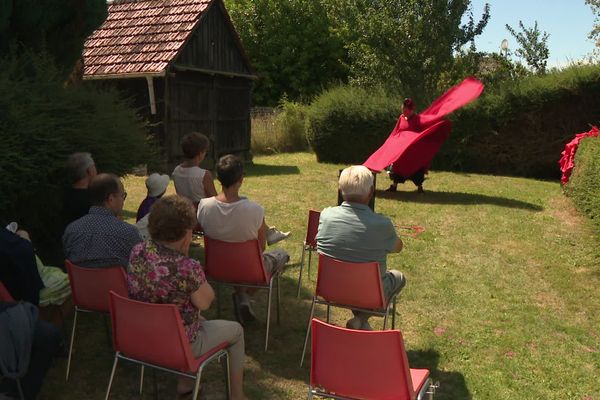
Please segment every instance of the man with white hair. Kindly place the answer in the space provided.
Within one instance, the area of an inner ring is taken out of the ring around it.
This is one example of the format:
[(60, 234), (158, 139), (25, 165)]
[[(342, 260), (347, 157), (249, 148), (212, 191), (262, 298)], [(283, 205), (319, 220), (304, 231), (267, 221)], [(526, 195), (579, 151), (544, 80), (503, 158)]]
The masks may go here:
[[(375, 213), (368, 206), (369, 202), (374, 193), (374, 181), (372, 173), (365, 166), (352, 166), (343, 170), (339, 179), (339, 187), (344, 201), (340, 206), (327, 208), (321, 212), (318, 231), (316, 238), (318, 252), (343, 261), (354, 262), (378, 262), (383, 286), (384, 296), (388, 299), (398, 292), (405, 286), (406, 282), (404, 275), (399, 271), (393, 270), (388, 271), (386, 261), (388, 253), (396, 253), (402, 250), (403, 244), (389, 218)], [(354, 317), (347, 321), (347, 327), (353, 329), (371, 330), (368, 320), (371, 314), (360, 312), (354, 312)]]

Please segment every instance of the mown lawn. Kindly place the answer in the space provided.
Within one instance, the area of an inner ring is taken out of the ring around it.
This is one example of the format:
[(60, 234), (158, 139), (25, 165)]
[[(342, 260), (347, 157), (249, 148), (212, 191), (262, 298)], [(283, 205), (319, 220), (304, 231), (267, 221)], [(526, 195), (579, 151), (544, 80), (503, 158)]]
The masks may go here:
[[(400, 298), (397, 320), (405, 338), (411, 366), (429, 368), (440, 385), (437, 399), (600, 399), (600, 251), (590, 223), (576, 214), (570, 201), (563, 196), (558, 183), (527, 179), (441, 172), (431, 172), (425, 184), (426, 194), (417, 194), (412, 183), (401, 186), (398, 193), (390, 194), (383, 191), (389, 184), (385, 175), (378, 175), (376, 210), (390, 217), (398, 226), (420, 225), (426, 230), (417, 238), (405, 238), (405, 250), (389, 258), (388, 265), (406, 272), (408, 283)], [(281, 245), (291, 253), (292, 264), (283, 278), (282, 324), (273, 326), (269, 352), (263, 353), (264, 321), (246, 329), (247, 372), (245, 385), (251, 399), (305, 399), (310, 367), (299, 368), (299, 361), (316, 271), (313, 267), (312, 283), (304, 282), (300, 301), (295, 296), (301, 242), (304, 237), (308, 208), (321, 209), (336, 203), (337, 170), (343, 166), (318, 164), (311, 153), (256, 157), (245, 178), (242, 192), (266, 207), (267, 223), (293, 232), (293, 236)], [(113, 357), (102, 321), (97, 316), (85, 315), (81, 319), (69, 383), (64, 382), (66, 359), (60, 359), (49, 375), (42, 394), (44, 399), (103, 399)], [(137, 398), (138, 368), (124, 364), (118, 368), (111, 399)], [(129, 177), (124, 181), (128, 192), (125, 217), (130, 220), (145, 194), (143, 178)], [(220, 368), (215, 366), (207, 370), (204, 399), (222, 399), (223, 387)], [(159, 398), (174, 399), (174, 378), (158, 372)], [(230, 294), (223, 290), (224, 318), (232, 318)], [(332, 319), (343, 325), (350, 312), (335, 310)], [(151, 375), (147, 374), (144, 398), (153, 398)], [(259, 293), (255, 296), (258, 311), (262, 313), (266, 295)], [(201, 255), (201, 247), (194, 250)]]

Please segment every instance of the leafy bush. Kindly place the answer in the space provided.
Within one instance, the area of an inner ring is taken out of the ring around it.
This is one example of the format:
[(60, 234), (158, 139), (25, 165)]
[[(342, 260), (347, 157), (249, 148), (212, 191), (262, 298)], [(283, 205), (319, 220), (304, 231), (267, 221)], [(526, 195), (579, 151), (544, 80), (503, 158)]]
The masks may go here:
[(316, 98), (309, 108), (307, 122), (307, 137), (309, 142), (316, 154), (318, 161), (324, 162), (347, 163), (362, 163), (383, 143), (393, 128), (399, 113), (400, 101), (385, 94), (383, 90), (369, 90), (346, 86), (342, 86), (326, 91)]
[(279, 109), (275, 109), (273, 113), (264, 113), (255, 115), (252, 119), (252, 152), (256, 154), (265, 154), (285, 152), (303, 151), (308, 149), (308, 144), (305, 134), (305, 123), (307, 106), (303, 104), (282, 100)]
[(600, 229), (600, 138), (596, 137), (589, 137), (583, 139), (580, 143), (575, 158), (575, 167), (568, 183), (565, 187), (566, 192), (574, 201), (579, 210), (589, 216), (596, 226), (599, 231)]
[(589, 123), (600, 121), (600, 64), (570, 68), (543, 76), (532, 76), (524, 78), (492, 92), (485, 92), (476, 103), (457, 112), (450, 117), (454, 122), (452, 134), (434, 162), (434, 167), (454, 170), (458, 169), (478, 172), (546, 178), (555, 178), (559, 176), (557, 161), (564, 146), (572, 137), (574, 132), (585, 130)]
[(47, 254), (55, 255), (60, 238), (63, 187), (66, 183), (63, 168), (67, 156), (74, 151), (86, 151), (92, 153), (99, 171), (125, 174), (133, 166), (147, 160), (150, 154), (150, 149), (143, 123), (123, 99), (115, 91), (101, 91), (89, 86), (64, 87), (62, 80), (63, 73), (47, 58), (30, 56), (0, 60), (0, 155), (0, 174), (2, 178), (2, 195), (0, 199), (0, 223), (17, 220), (23, 228), (29, 230), (39, 250)]

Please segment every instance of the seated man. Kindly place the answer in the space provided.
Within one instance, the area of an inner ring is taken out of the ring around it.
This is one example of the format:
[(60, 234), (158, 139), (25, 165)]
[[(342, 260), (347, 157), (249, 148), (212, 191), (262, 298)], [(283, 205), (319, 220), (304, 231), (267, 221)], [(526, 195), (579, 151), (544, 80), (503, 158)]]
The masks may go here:
[[(319, 253), (344, 261), (353, 262), (371, 262), (376, 261), (379, 265), (385, 298), (389, 299), (405, 286), (406, 280), (401, 272), (394, 270), (387, 271), (386, 262), (387, 254), (401, 251), (403, 243), (396, 233), (393, 224), (388, 218), (373, 212), (368, 206), (369, 201), (374, 194), (373, 177), (370, 171), (365, 166), (352, 166), (343, 170), (339, 179), (339, 187), (344, 201), (340, 206), (327, 208), (321, 212), (317, 237), (317, 249)], [(368, 320), (370, 313), (354, 312), (354, 317), (347, 322), (347, 327), (353, 329), (371, 330)]]
[(142, 238), (134, 226), (122, 221), (118, 217), (122, 212), (125, 199), (127, 195), (119, 178), (112, 174), (98, 174), (91, 182), (89, 188), (92, 205), (88, 214), (82, 217), (68, 225), (63, 236), (63, 246), (66, 258), (78, 266), (87, 267), (105, 267), (119, 265), (125, 268), (128, 266), (129, 255), (134, 245), (141, 242)]
[(66, 163), (66, 168), (71, 184), (65, 191), (64, 203), (63, 208), (64, 223), (63, 228), (72, 222), (87, 214), (91, 205), (90, 201), (88, 188), (91, 181), (97, 174), (95, 163), (90, 153), (78, 152), (70, 155)]
[[(243, 181), (243, 164), (240, 158), (233, 155), (227, 155), (220, 158), (216, 166), (217, 177), (222, 186), (222, 191), (216, 196), (200, 200), (197, 213), (198, 221), (206, 236), (218, 240), (229, 242), (244, 242), (249, 240), (258, 239), (261, 249), (265, 249), (269, 229), (265, 223), (264, 208), (258, 204), (238, 194)], [(250, 306), (247, 289), (243, 288), (236, 288), (234, 295), (234, 309), (240, 322), (244, 323), (254, 320), (255, 316)], [(283, 249), (277, 249), (262, 253), (265, 267), (271, 273), (283, 268), (289, 259), (289, 255)], [(277, 231), (279, 241), (287, 236)], [(275, 239), (268, 242), (273, 243)]]

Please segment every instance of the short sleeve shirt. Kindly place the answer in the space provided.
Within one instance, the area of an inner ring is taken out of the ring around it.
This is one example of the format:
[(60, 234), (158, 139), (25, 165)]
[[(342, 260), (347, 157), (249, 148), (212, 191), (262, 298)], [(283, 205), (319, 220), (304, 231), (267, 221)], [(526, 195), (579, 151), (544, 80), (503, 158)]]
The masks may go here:
[(128, 289), (130, 298), (145, 302), (165, 304), (175, 304), (179, 309), (187, 336), (190, 342), (194, 342), (201, 326), (198, 309), (191, 303), (191, 296), (206, 280), (202, 266), (198, 261), (185, 256), (154, 241), (150, 240), (135, 246), (131, 253), (128, 277)]
[(316, 235), (318, 252), (344, 261), (355, 262), (370, 262), (375, 261), (379, 263), (380, 272), (383, 277), (387, 269), (387, 254), (394, 250), (398, 236), (390, 219), (384, 216), (375, 213), (366, 205), (348, 202), (343, 202), (340, 206), (327, 208), (321, 212), (317, 237)]
[(174, 170), (172, 176), (177, 194), (187, 198), (196, 203), (207, 196), (204, 189), (203, 180), (206, 173), (206, 170), (197, 166), (189, 167), (183, 167), (179, 164)]
[(217, 200), (215, 196), (200, 201), (197, 214), (199, 223), (205, 234), (211, 238), (228, 242), (242, 242), (258, 238), (258, 232), (264, 221), (264, 210), (262, 206), (244, 197), (237, 201), (232, 203), (227, 203)]

